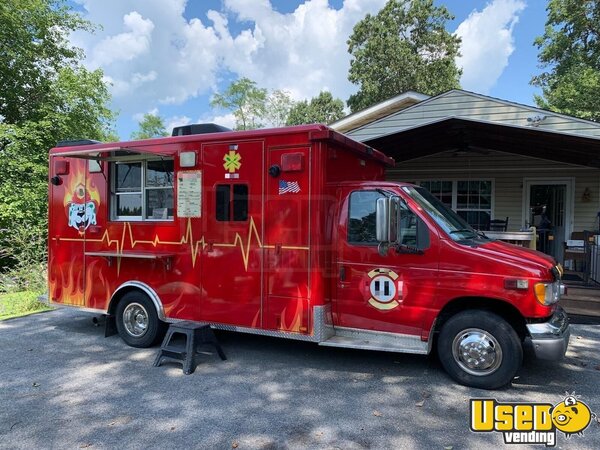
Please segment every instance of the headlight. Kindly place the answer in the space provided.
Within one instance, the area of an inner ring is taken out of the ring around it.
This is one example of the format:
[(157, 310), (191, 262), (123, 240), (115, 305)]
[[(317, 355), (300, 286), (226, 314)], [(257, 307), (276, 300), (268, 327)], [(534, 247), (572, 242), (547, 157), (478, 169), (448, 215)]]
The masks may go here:
[(541, 305), (548, 306), (556, 303), (559, 301), (561, 293), (561, 283), (558, 281), (551, 283), (536, 283), (534, 286), (534, 291), (536, 298)]

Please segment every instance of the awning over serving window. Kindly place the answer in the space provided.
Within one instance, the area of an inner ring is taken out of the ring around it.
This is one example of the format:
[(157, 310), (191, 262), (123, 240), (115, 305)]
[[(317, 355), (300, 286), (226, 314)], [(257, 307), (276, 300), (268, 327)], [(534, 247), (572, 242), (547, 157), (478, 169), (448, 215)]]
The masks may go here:
[(119, 162), (134, 161), (160, 157), (172, 157), (174, 153), (152, 150), (153, 151), (136, 148), (118, 147), (111, 147), (99, 148), (88, 148), (56, 152), (51, 155), (56, 156), (82, 159), (100, 161), (117, 161)]

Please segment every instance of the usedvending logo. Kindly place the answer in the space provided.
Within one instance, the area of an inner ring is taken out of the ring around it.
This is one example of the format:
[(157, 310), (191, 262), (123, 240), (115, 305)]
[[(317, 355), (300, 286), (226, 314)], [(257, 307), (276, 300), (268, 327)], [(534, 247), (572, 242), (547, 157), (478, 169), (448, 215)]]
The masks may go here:
[(499, 402), (494, 399), (470, 399), (470, 429), (474, 432), (499, 432), (503, 434), (504, 444), (540, 444), (549, 447), (555, 447), (557, 432), (562, 432), (567, 439), (576, 434), (582, 437), (585, 430), (596, 416), (591, 410), (588, 405), (579, 399), (580, 395), (571, 394), (567, 392), (565, 398), (560, 402), (554, 405), (547, 403), (509, 403)]

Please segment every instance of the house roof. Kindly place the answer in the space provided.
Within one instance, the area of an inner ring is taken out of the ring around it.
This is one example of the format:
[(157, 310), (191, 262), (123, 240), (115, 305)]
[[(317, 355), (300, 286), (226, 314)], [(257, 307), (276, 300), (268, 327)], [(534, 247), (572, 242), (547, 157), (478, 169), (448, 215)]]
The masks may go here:
[(384, 152), (395, 159), (399, 167), (402, 162), (451, 150), (455, 150), (457, 155), (489, 149), (587, 167), (600, 168), (600, 136), (584, 136), (532, 127), (528, 127), (455, 117), (447, 117), (442, 119), (365, 141), (366, 144)]
[(406, 92), (349, 115), (341, 119), (330, 124), (329, 126), (336, 131), (344, 133), (368, 124), (380, 118), (388, 116), (391, 114), (416, 104), (429, 98), (427, 95), (412, 91)]
[[(448, 117), (455, 117), (473, 120), (553, 131), (577, 135), (600, 136), (600, 124), (598, 123), (544, 110), (536, 107), (520, 104), (467, 91), (455, 89), (434, 97), (426, 98), (405, 108), (369, 121), (362, 121), (362, 124), (345, 132), (352, 138), (359, 141), (369, 141), (376, 138), (438, 121)], [(344, 122), (344, 118), (336, 123)]]

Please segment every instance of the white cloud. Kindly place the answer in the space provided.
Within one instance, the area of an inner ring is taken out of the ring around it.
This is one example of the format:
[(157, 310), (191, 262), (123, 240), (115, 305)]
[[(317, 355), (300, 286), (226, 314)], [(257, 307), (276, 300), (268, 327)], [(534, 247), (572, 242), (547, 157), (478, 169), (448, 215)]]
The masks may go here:
[(461, 86), (465, 89), (487, 94), (494, 85), (508, 64), (508, 60), (514, 49), (514, 43), (513, 30), (519, 19), (519, 14), (525, 9), (526, 5), (522, 0), (494, 0), (481, 11), (474, 11), (457, 27), (456, 34), (462, 38), (461, 52), (462, 56), (457, 59), (457, 64), (464, 69), (461, 79)]
[(205, 115), (199, 118), (197, 122), (200, 123), (212, 123), (226, 127), (232, 129), (234, 129), (236, 125), (236, 121), (235, 117), (232, 112), (227, 114), (213, 116), (209, 115)]
[(123, 16), (123, 23), (125, 28), (129, 31), (112, 36), (108, 36), (94, 46), (90, 64), (95, 67), (103, 67), (118, 61), (130, 61), (149, 52), (151, 41), (151, 35), (154, 28), (153, 22), (148, 19), (144, 19), (138, 12), (134, 11)]
[(225, 52), (224, 64), (232, 71), (255, 80), (261, 85), (274, 89), (287, 89), (296, 100), (316, 96), (322, 90), (330, 90), (336, 96), (345, 100), (357, 89), (347, 79), (350, 58), (347, 52), (347, 40), (355, 24), (368, 13), (375, 13), (385, 4), (385, 0), (346, 0), (340, 10), (330, 7), (327, 0), (308, 0), (298, 6), (292, 13), (282, 14), (273, 10), (269, 1), (239, 0), (225, 0), (225, 5), (228, 11), (240, 20), (252, 22), (254, 26), (235, 38), (229, 50)]
[[(212, 93), (223, 75), (228, 72), (253, 79), (260, 86), (270, 89), (287, 89), (295, 99), (309, 98), (326, 89), (344, 100), (357, 89), (346, 80), (350, 61), (346, 43), (354, 25), (368, 13), (376, 13), (387, 0), (345, 0), (340, 10), (330, 7), (327, 0), (306, 0), (292, 12), (283, 14), (275, 10), (269, 0), (224, 0), (224, 11), (209, 11), (205, 17), (184, 18), (186, 0), (76, 0), (83, 6), (86, 18), (104, 27), (95, 34), (76, 33), (71, 40), (88, 54), (87, 65), (104, 69), (107, 81), (111, 81), (114, 107), (129, 115), (147, 110), (161, 104), (179, 104), (191, 98)], [(237, 32), (231, 32), (234, 21), (236, 26)]]
[(184, 115), (180, 116), (173, 116), (166, 119), (165, 120), (165, 126), (166, 130), (170, 133), (174, 127), (186, 125), (191, 124), (191, 118)]

